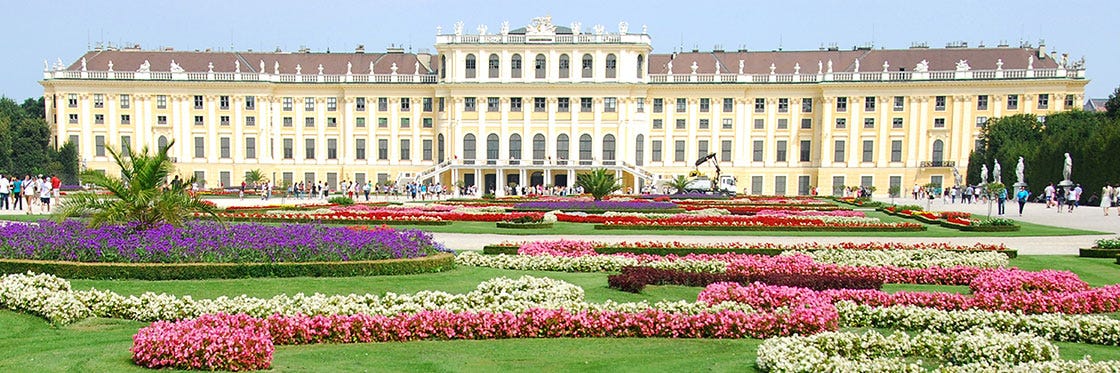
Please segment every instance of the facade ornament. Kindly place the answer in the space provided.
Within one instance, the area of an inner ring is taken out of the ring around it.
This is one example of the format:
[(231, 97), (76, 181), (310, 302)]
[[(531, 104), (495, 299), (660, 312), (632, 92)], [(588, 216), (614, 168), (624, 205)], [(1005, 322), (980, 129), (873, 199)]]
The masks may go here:
[(279, 75), (280, 73), (280, 65), (278, 61), (279, 60), (275, 61), (274, 62), (274, 74)]
[(593, 28), (596, 35), (601, 35), (605, 32), (605, 28), (603, 25), (599, 24), (598, 24), (593, 27)]
[(854, 72), (858, 73), (859, 72), (860, 64), (860, 60), (858, 59), (856, 59), (854, 63)]
[(956, 64), (956, 71), (969, 71), (970, 67), (967, 61), (962, 59), (963, 60), (959, 60)]
[(740, 59), (738, 62), (738, 74), (740, 75), (744, 74), (744, 60)]
[(85, 57), (84, 56), (81, 60), (81, 71), (87, 71), (87, 61)]
[(526, 30), (526, 35), (542, 35), (549, 34), (547, 35), (555, 34), (555, 25), (552, 24), (551, 16), (547, 16), (533, 18)]
[(721, 73), (721, 63), (717, 60), (715, 64), (715, 73), (716, 75), (720, 75)]
[(181, 73), (185, 71), (182, 67), (173, 60), (170, 63), (170, 72), (177, 73)]
[(239, 73), (241, 72), (240, 67), (240, 62), (239, 60), (235, 60), (235, 73)]
[(442, 33), (442, 26), (438, 25), (436, 27), (436, 35), (441, 35)]
[(462, 35), (463, 26), (463, 22), (461, 21), (457, 21), (454, 25), (453, 31), (456, 36)]
[(56, 63), (56, 70), (61, 70), (65, 68), (65, 66), (62, 61), (61, 58), (57, 58)]
[(581, 26), (582, 26), (580, 22), (576, 21), (577, 22), (573, 22), (569, 25), (574, 35), (579, 35), (581, 32)]
[(480, 24), (476, 29), (477, 30), (479, 35), (486, 35), (488, 28), (488, 26), (484, 24)]
[(108, 63), (108, 71), (110, 72), (114, 71), (113, 68), (114, 64), (113, 64), (112, 60), (109, 60)]
[(628, 30), (628, 23), (624, 21), (620, 21), (618, 26), (619, 30), (619, 33), (623, 35), (627, 34)]
[(50, 71), (50, 68), (48, 60), (44, 59), (44, 71)]
[(391, 73), (394, 75), (396, 75), (398, 70), (397, 64), (394, 61), (391, 66)]
[(1002, 70), (1003, 63), (1002, 59), (997, 59), (997, 64), (996, 62), (997, 70)]
[(673, 66), (672, 59), (670, 59), (667, 63), (666, 67), (667, 67), (668, 74), (671, 75), (673, 74)]
[(296, 69), (296, 73), (297, 75), (301, 75), (302, 73), (302, 68), (301, 64), (297, 64)]
[(691, 71), (691, 75), (692, 73), (693, 75), (697, 74), (698, 65), (696, 61), (693, 61), (690, 67)]
[(137, 71), (138, 72), (150, 72), (150, 62), (146, 59), (139, 67)]
[(1028, 70), (1032, 70), (1033, 68), (1034, 56), (1032, 55), (1033, 56), (1029, 56), (1028, 62), (1028, 66), (1027, 68)]
[(771, 75), (775, 74), (776, 65), (773, 63), (769, 66), (770, 72)]
[(824, 73), (823, 72), (823, 62), (820, 60), (818, 60), (818, 74)]
[(642, 34), (645, 34), (649, 33), (647, 31), (647, 25), (644, 25), (643, 23), (642, 30)]
[(352, 63), (348, 61), (347, 64), (347, 69), (346, 73), (347, 75), (351, 75), (352, 73)]
[(500, 28), (500, 33), (503, 35), (507, 35), (509, 31), (509, 22), (507, 21), (502, 21)]
[(829, 58), (827, 65), (827, 73), (831, 74), (832, 72), (833, 74), (833, 61), (830, 59)]
[(208, 73), (213, 73), (213, 65), (212, 61), (208, 63)]
[(800, 67), (801, 69), (799, 62), (797, 63), (795, 63), (794, 70), (795, 70), (795, 74), (800, 74)]
[(917, 64), (916, 65), (914, 70), (917, 72), (922, 72), (920, 73), (928, 72), (928, 68), (929, 68), (927, 60), (924, 59)]
[(323, 72), (324, 68), (322, 64), (319, 64), (318, 67), (318, 75), (323, 75)]
[(883, 73), (888, 72), (889, 68), (889, 62), (885, 60), (883, 64)]

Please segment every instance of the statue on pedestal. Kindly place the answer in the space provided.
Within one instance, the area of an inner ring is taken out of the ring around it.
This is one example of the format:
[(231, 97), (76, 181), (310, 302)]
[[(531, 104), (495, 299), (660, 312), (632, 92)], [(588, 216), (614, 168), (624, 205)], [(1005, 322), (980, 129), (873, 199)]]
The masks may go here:
[(993, 173), (992, 177), (994, 183), (1002, 183), (1001, 166), (997, 158), (995, 161), (994, 159)]
[(1070, 181), (1071, 179), (1072, 168), (1073, 162), (1068, 152), (1064, 154), (1065, 157), (1063, 169), (1063, 181)]
[(1017, 179), (1017, 184), (1025, 185), (1025, 179), (1024, 174), (1025, 170), (1024, 159), (1023, 157), (1019, 157), (1016, 167), (1015, 171)]
[(982, 165), (980, 173), (981, 182), (981, 186), (982, 185), (988, 184), (988, 169), (986, 164)]

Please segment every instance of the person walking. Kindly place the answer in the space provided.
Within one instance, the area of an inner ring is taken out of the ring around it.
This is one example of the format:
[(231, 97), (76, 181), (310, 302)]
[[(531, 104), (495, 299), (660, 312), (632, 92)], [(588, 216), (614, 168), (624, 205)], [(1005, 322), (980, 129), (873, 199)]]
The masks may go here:
[(998, 192), (997, 202), (998, 204), (998, 215), (1001, 216), (1005, 215), (1005, 206), (1008, 195), (1006, 188), (1001, 188)]
[(1114, 198), (1112, 197), (1114, 192), (1112, 187), (1107, 184), (1105, 184), (1102, 188), (1100, 200), (1100, 205), (1103, 210), (1104, 216), (1108, 216)]
[(1054, 187), (1053, 183), (1049, 183), (1049, 184), (1044, 190), (1044, 195), (1046, 206), (1046, 208), (1050, 208), (1056, 204), (1056, 191)]
[(40, 203), (42, 203), (47, 213), (50, 213), (51, 207), (52, 190), (53, 190), (51, 179), (49, 177), (41, 179), (41, 186), (39, 186), (39, 191)]
[(23, 206), (22, 201), (23, 201), (22, 192), (22, 183), (17, 177), (19, 176), (13, 175), (10, 182), (11, 183), (12, 197), (12, 206), (11, 206), (13, 210), (22, 210)]
[(1024, 187), (1021, 187), (1019, 191), (1018, 191), (1016, 195), (1016, 199), (1019, 205), (1019, 216), (1022, 216), (1024, 208), (1030, 196), (1030, 192)]
[(30, 175), (26, 175), (22, 182), (24, 194), (23, 196), (24, 198), (27, 210), (27, 214), (31, 215), (33, 207), (32, 203), (36, 192), (36, 185), (34, 181)]
[(11, 191), (10, 187), (10, 183), (7, 177), (0, 175), (0, 208), (5, 210), (9, 209), (9, 195)]

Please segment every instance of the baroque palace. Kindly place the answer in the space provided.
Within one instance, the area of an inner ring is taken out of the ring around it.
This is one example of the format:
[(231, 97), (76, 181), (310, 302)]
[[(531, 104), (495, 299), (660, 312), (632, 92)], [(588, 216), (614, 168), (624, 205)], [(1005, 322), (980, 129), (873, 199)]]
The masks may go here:
[(54, 143), (76, 142), (84, 168), (107, 171), (114, 168), (106, 147), (154, 147), (176, 141), (171, 150), (179, 173), (195, 176), (209, 187), (240, 185), (244, 173), (258, 168), (279, 185), (302, 181), (327, 181), (333, 189), (340, 180), (476, 185), (501, 195), (505, 185), (570, 185), (577, 173), (595, 168), (610, 168), (634, 191), (691, 171), (697, 159), (713, 152), (724, 173), (737, 177), (739, 193), (781, 195), (837, 192), (843, 186), (872, 185), (882, 193), (895, 186), (957, 183), (986, 118), (1020, 114), (1038, 115), (1078, 108), (1084, 99), (1084, 65), (1031, 46), (967, 47), (964, 43), (940, 49), (917, 46), (906, 49), (826, 48), (815, 51), (701, 51), (655, 54), (644, 25), (637, 33), (621, 22), (616, 30), (557, 26), (543, 16), (516, 30), (503, 23), (496, 34), (483, 25), (466, 34), (460, 21), (449, 34), (437, 30), (434, 53), (406, 53), (399, 48), (371, 54), (360, 47), (352, 53), (148, 51), (133, 48), (92, 50), (70, 65), (45, 66), (43, 86)]

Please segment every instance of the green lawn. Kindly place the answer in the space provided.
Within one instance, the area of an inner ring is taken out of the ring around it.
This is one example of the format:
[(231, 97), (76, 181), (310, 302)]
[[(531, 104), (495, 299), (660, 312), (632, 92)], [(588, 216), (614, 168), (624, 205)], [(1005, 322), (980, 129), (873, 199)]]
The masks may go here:
[[(584, 371), (754, 371), (755, 352), (760, 340), (578, 339), (516, 339), (480, 341), (430, 341), (335, 345), (288, 346), (278, 347), (274, 359), (274, 370), (279, 371)], [(298, 292), (335, 294), (396, 292), (410, 293), (422, 290), (440, 290), (458, 293), (470, 291), (480, 282), (494, 277), (545, 276), (564, 280), (584, 287), (588, 302), (695, 299), (701, 288), (677, 286), (649, 286), (641, 295), (622, 292), (606, 288), (606, 274), (503, 270), (471, 267), (461, 267), (445, 273), (381, 277), (253, 279), (190, 281), (138, 281), (72, 280), (74, 289), (100, 288), (130, 295), (150, 291), (205, 298), (244, 294), (259, 297)], [(93, 319), (62, 327), (52, 327), (39, 318), (8, 311), (0, 311), (0, 372), (91, 371), (144, 371), (130, 363), (131, 336), (146, 323), (106, 319)], [(1031, 270), (1050, 268), (1074, 271), (1095, 286), (1120, 283), (1120, 267), (1110, 260), (1057, 256), (1022, 256), (1011, 261), (1012, 265)], [(1120, 360), (1120, 350), (1115, 347), (1072, 343), (1059, 343), (1064, 358), (1075, 360), (1088, 353), (1098, 360)], [(889, 284), (883, 290), (968, 292), (967, 286), (945, 286)]]

